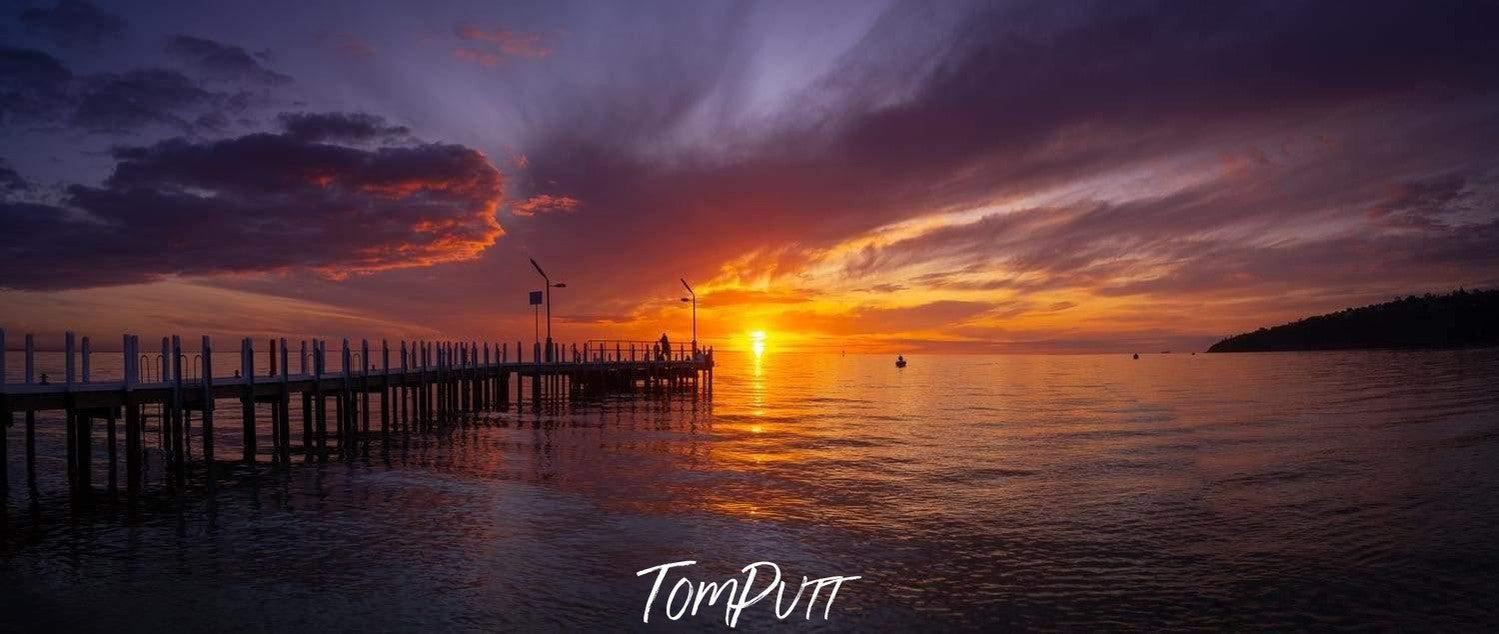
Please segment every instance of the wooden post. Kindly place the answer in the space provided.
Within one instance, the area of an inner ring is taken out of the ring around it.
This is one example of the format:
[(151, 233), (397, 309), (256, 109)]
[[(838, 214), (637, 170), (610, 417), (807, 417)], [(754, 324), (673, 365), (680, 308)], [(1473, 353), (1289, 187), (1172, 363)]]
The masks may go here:
[(493, 362), (490, 368), (490, 392), (489, 403), (490, 409), (497, 409), (501, 407), (503, 403), (500, 378), (501, 374), (501, 345), (498, 341), (493, 343)]
[(409, 431), (409, 427), (405, 427), (408, 423), (407, 389), (408, 363), (408, 355), (406, 341), (402, 340), (400, 344), (400, 381), (398, 385), (396, 394), (399, 406), (398, 428), (403, 428)]
[(326, 400), (322, 391), (322, 375), (324, 370), (325, 356), (325, 343), (320, 340), (314, 339), (312, 343), (313, 387), (313, 400), (315, 409), (316, 427), (316, 444), (320, 462), (326, 460)]
[(422, 377), (421, 396), (423, 401), (422, 412), (422, 430), (430, 429), (434, 417), (434, 389), (431, 385), (434, 374), (433, 364), (435, 360), (435, 342), (423, 342), (422, 361)]
[[(25, 414), (25, 459), (28, 487), (33, 493), (36, 489), (36, 478), (35, 465), (36, 461), (35, 440), (35, 410), (28, 410)], [(34, 338), (32, 334), (26, 334), (24, 338), (24, 383), (28, 385), (32, 384), (34, 380)]]
[(411, 419), (413, 430), (420, 430), (423, 418), (421, 388), (423, 369), (422, 357), (423, 353), (423, 343), (419, 341), (413, 341), (410, 348), (411, 360), (411, 375), (407, 378), (410, 382), (409, 390), (411, 399)]
[(106, 446), (108, 462), (108, 488), (111, 493), (117, 491), (117, 472), (118, 460), (116, 436), (118, 415), (116, 408), (110, 407), (107, 416), (107, 435)]
[(184, 436), (185, 410), (185, 401), (183, 380), (184, 376), (183, 359), (180, 336), (172, 335), (170, 348), (172, 375), (172, 425), (170, 435), (170, 440), (179, 481), (185, 481), (184, 468), (187, 460)]
[(493, 401), (492, 392), (492, 383), (490, 379), (491, 357), (490, 342), (486, 341), (483, 347), (483, 355), (479, 379), (480, 409), (489, 409)]
[(353, 449), (355, 433), (357, 429), (357, 402), (353, 395), (353, 370), (352, 358), (353, 350), (350, 346), (348, 338), (343, 338), (341, 352), (343, 373), (341, 379), (341, 401), (344, 437), (341, 441), (341, 451), (349, 451)]
[(201, 353), (202, 425), (202, 452), (206, 473), (210, 488), (214, 488), (215, 478), (214, 398), (213, 380), (212, 347), (210, 337), (202, 334), (200, 343)]
[(418, 344), (420, 348), (418, 359), (418, 430), (426, 430), (433, 417), (433, 396), (430, 388), (434, 347), (433, 342), (423, 341)]
[(65, 336), (65, 435), (65, 450), (67, 470), (67, 479), (71, 489), (76, 491), (77, 451), (76, 444), (77, 424), (77, 415), (73, 405), (73, 398), (71, 393), (74, 376), (75, 339), (73, 331), (66, 331)]
[(424, 387), (425, 361), (425, 343), (420, 341), (413, 341), (411, 345), (411, 373), (409, 390), (411, 399), (411, 431), (421, 430), (424, 422)]
[(390, 409), (389, 404), (390, 382), (389, 346), (387, 340), (381, 339), (382, 364), (381, 392), (379, 403), (381, 410), (381, 435), (387, 435), (390, 421)]
[[(171, 401), (167, 397), (158, 407), (159, 414), (158, 419), (158, 447), (165, 453), (170, 454), (170, 443), (167, 435), (169, 426)], [(170, 338), (163, 336), (161, 340), (161, 351), (157, 364), (158, 376), (157, 374), (158, 383), (170, 386), (170, 363), (171, 357)]]
[(522, 344), (518, 340), (517, 345), (517, 353), (515, 377), (516, 387), (516, 396), (517, 412), (522, 411), (524, 404), (524, 357)]
[[(340, 454), (346, 451), (348, 447), (346, 435), (347, 405), (343, 387), (344, 382), (343, 373), (347, 368), (347, 362), (341, 362), (341, 370), (338, 383), (333, 393), (333, 404), (334, 410), (333, 417), (335, 424), (334, 436), (338, 438)], [(342, 350), (339, 357), (342, 358)]]
[[(270, 424), (272, 444), (271, 458), (274, 464), (278, 459), (284, 439), (281, 434), (280, 413), (279, 400), (270, 407)], [(267, 377), (275, 377), (279, 367), (277, 356), (276, 340), (270, 337), (267, 341), (268, 364), (267, 371)]]
[(0, 508), (4, 508), (8, 500), (8, 430), (13, 424), (13, 417), (9, 400), (6, 394), (6, 356), (5, 333), (4, 329), (0, 327)]
[(437, 421), (442, 422), (447, 412), (446, 390), (444, 384), (447, 378), (446, 373), (446, 361), (447, 347), (446, 342), (439, 342), (436, 351), (436, 377), (435, 384), (437, 411)]
[(429, 419), (427, 381), (429, 346), (428, 342), (422, 341), (414, 344), (416, 350), (412, 351), (417, 355), (415, 360), (417, 373), (416, 398), (414, 404), (416, 414), (417, 430), (424, 430)]
[(465, 410), (470, 411), (477, 409), (477, 396), (474, 383), (475, 374), (473, 369), (476, 365), (477, 352), (474, 344), (470, 343), (465, 346), (464, 367), (462, 371), (463, 391), (466, 403)]
[[(302, 416), (303, 438), (302, 448), (304, 455), (304, 460), (310, 459), (312, 455), (313, 442), (312, 423), (312, 389), (303, 389), (301, 393), (302, 399)], [(309, 377), (307, 341), (302, 339), (299, 346), (299, 374), (305, 379)]]
[(242, 411), (242, 461), (253, 466), (256, 458), (256, 442), (254, 390), (254, 362), (253, 341), (247, 337), (242, 339), (241, 355)]
[(532, 372), (532, 386), (531, 393), (533, 410), (539, 409), (543, 395), (543, 386), (544, 378), (541, 372), (540, 367), (546, 357), (550, 355), (550, 344), (547, 344), (546, 351), (544, 354), (542, 343), (538, 342), (533, 345), (533, 360), (536, 367)]
[(139, 407), (135, 401), (134, 390), (139, 378), (139, 344), (138, 337), (131, 335), (124, 335), (122, 345), (125, 358), (123, 384), (123, 400), (125, 412), (126, 460), (126, 485), (127, 493), (136, 493), (140, 487), (141, 467), (140, 460), (143, 449), (141, 445), (142, 435)]
[[(76, 439), (79, 480), (79, 489), (86, 492), (90, 490), (92, 454), (92, 414), (85, 413), (79, 415), (79, 425)], [(80, 383), (86, 383), (90, 382), (91, 342), (89, 337), (85, 336), (81, 339), (80, 362)]]
[(281, 459), (283, 465), (289, 464), (291, 451), (290, 432), (290, 399), (288, 343), (285, 337), (278, 339), (281, 361), (281, 365), (279, 373), (281, 381), (276, 408), (280, 410), (281, 446)]
[(369, 395), (369, 370), (372, 364), (369, 357), (369, 344), (367, 339), (361, 339), (361, 373), (360, 398), (361, 432), (369, 433), (370, 420), (369, 409), (370, 402)]
[(409, 349), (409, 366), (406, 370), (407, 374), (402, 380), (406, 385), (406, 394), (410, 401), (406, 430), (408, 432), (419, 429), (421, 417), (421, 407), (420, 396), (418, 391), (420, 370), (420, 353), (421, 345), (419, 341), (411, 341)]

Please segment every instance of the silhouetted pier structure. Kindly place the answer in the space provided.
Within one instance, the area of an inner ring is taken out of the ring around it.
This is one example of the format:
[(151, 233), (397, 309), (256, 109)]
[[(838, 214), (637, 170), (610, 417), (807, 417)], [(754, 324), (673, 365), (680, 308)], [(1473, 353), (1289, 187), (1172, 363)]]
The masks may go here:
[[(239, 370), (229, 377), (212, 372), (214, 356), (224, 354), (204, 335), (197, 351), (184, 349), (180, 337), (163, 337), (159, 350), (144, 351), (138, 336), (122, 336), (120, 354), (121, 380), (91, 381), (92, 341), (65, 333), (63, 377), (44, 383), (37, 381), (33, 335), (25, 335), (23, 381), (5, 382), (6, 332), (0, 329), (0, 503), (8, 491), (7, 468), (10, 453), (4, 428), (25, 424), (24, 456), (28, 485), (36, 490), (36, 413), (51, 410), (64, 411), (67, 479), (73, 492), (88, 493), (101, 431), (110, 489), (115, 489), (122, 445), (126, 490), (139, 491), (146, 471), (148, 422), (154, 418), (166, 474), (180, 484), (187, 466), (200, 463), (207, 467), (209, 487), (214, 483), (216, 427), (236, 413), (222, 401), (239, 401), (240, 461), (253, 464), (261, 457), (257, 404), (269, 404), (270, 460), (288, 465), (294, 453), (325, 461), (331, 452), (350, 453), (362, 437), (433, 430), (464, 414), (532, 407), (538, 411), (544, 403), (609, 394), (670, 391), (711, 394), (714, 363), (713, 349), (658, 351), (649, 342), (589, 341), (580, 346), (555, 344), (548, 355), (538, 342), (525, 356), (523, 343), (436, 341), (379, 341), (373, 351), (367, 339), (352, 347), (346, 338), (335, 350), (338, 370), (329, 370), (327, 340), (301, 340), (292, 348), (286, 338), (266, 340), (268, 367), (258, 367), (254, 340), (239, 340)], [(190, 428), (194, 413), (198, 414), (200, 447), (193, 462)], [(371, 421), (372, 396), (378, 406), (378, 421)]]

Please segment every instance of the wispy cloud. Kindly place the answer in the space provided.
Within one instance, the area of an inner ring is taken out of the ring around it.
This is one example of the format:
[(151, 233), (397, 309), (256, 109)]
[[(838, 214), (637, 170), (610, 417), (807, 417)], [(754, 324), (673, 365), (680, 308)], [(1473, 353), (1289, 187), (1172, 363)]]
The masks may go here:
[(454, 31), (460, 39), (489, 43), (497, 47), (501, 53), (510, 56), (524, 58), (538, 58), (550, 54), (551, 48), (544, 40), (541, 34), (500, 29), (494, 30), (487, 30), (471, 25), (458, 25)]

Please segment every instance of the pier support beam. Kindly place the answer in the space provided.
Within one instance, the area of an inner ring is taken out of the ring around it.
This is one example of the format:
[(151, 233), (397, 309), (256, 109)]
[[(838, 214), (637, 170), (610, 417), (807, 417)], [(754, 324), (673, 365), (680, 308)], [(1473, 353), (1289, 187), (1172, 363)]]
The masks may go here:
[(215, 475), (214, 402), (213, 390), (212, 349), (210, 337), (204, 335), (201, 339), (200, 346), (202, 389), (202, 451), (206, 474), (211, 489), (214, 485)]
[(139, 338), (132, 335), (124, 335), (123, 340), (124, 370), (123, 387), (123, 403), (125, 419), (126, 457), (125, 464), (127, 493), (136, 493), (141, 489), (141, 475), (142, 433), (138, 406), (136, 402), (134, 388), (140, 377), (139, 362)]
[(242, 459), (245, 463), (253, 465), (256, 457), (255, 407), (253, 388), (254, 371), (253, 344), (252, 340), (244, 337), (241, 348), (241, 371), (242, 393), (241, 397), (242, 413)]
[(389, 396), (391, 392), (389, 358), (390, 349), (387, 341), (382, 339), (381, 343), (382, 363), (382, 375), (380, 383), (381, 391), (379, 402), (381, 410), (381, 436), (387, 435), (389, 430), (390, 418)]
[[(36, 454), (35, 431), (35, 411), (28, 409), (25, 413), (25, 464), (28, 488), (32, 493), (36, 493)], [(34, 381), (34, 336), (28, 333), (24, 339), (24, 384), (31, 385)]]
[(280, 446), (280, 457), (282, 465), (289, 465), (291, 452), (290, 401), (290, 389), (288, 347), (286, 338), (280, 338), (278, 342), (280, 354), (280, 365), (279, 369), (280, 387), (277, 400), (274, 406), (279, 412)]

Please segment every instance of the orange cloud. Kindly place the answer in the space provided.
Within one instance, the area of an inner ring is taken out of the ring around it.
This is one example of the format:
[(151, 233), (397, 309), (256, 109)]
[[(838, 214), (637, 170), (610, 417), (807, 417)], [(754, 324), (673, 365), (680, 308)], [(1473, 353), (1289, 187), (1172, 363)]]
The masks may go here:
[(706, 307), (741, 305), (794, 304), (813, 301), (812, 292), (793, 290), (761, 290), (739, 289), (722, 289), (704, 293), (701, 298), (700, 305)]
[(581, 204), (579, 200), (568, 196), (555, 196), (544, 194), (540, 194), (531, 197), (519, 203), (512, 206), (511, 213), (516, 216), (529, 217), (541, 213), (563, 212), (567, 213), (575, 211)]

